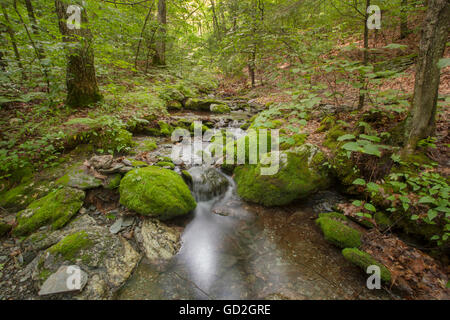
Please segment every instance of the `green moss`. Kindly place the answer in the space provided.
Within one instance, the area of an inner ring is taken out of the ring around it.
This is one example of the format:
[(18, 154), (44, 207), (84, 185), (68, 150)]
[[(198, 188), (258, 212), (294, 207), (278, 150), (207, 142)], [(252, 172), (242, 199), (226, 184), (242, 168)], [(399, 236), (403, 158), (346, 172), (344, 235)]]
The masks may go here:
[(107, 181), (105, 185), (105, 188), (111, 190), (118, 188), (120, 184), (121, 178), (122, 180), (122, 175), (120, 174), (115, 174), (111, 176), (109, 176)]
[(48, 252), (52, 253), (52, 254), (61, 256), (64, 260), (73, 261), (77, 253), (81, 250), (90, 247), (93, 243), (85, 231), (81, 231), (68, 235), (56, 244), (48, 249)]
[(170, 136), (173, 130), (173, 127), (171, 126), (166, 122), (162, 120), (158, 121), (158, 123), (160, 130), (160, 134), (164, 136)]
[(129, 151), (129, 149), (135, 145), (132, 139), (132, 134), (126, 130), (122, 129), (114, 130), (110, 129), (102, 132), (101, 134), (97, 136), (92, 138), (92, 141), (96, 148), (101, 150), (105, 153), (116, 153), (121, 152), (123, 153)]
[(326, 135), (325, 141), (323, 143), (324, 146), (332, 150), (336, 150), (338, 147), (339, 143), (337, 140), (339, 137), (346, 134), (346, 132), (341, 125), (336, 125), (329, 130)]
[(237, 187), (237, 191), (240, 197), (247, 201), (258, 203), (267, 206), (275, 206), (286, 205), (297, 199), (301, 199), (306, 197), (317, 191), (327, 187), (329, 183), (328, 175), (325, 168), (320, 164), (321, 152), (317, 151), (313, 157), (312, 154), (311, 147), (306, 145), (296, 152), (285, 152), (285, 160), (281, 159), (279, 171), (275, 174), (271, 175), (261, 175), (262, 165), (246, 165), (238, 167), (234, 170)]
[(385, 230), (393, 226), (394, 223), (393, 222), (385, 213), (381, 212), (377, 212), (374, 214), (374, 218), (376, 222), (378, 227), (382, 230)]
[(146, 162), (132, 159), (133, 160), (130, 160), (133, 167), (140, 168), (140, 167), (144, 167), (148, 166), (148, 162), (147, 164)]
[(347, 222), (348, 220), (348, 218), (344, 215), (340, 213), (336, 212), (329, 212), (325, 213), (321, 213), (319, 214), (319, 218), (329, 218), (341, 221)]
[(58, 229), (64, 226), (78, 211), (82, 206), (85, 194), (82, 190), (66, 187), (64, 188), (55, 190), (44, 197), (31, 203), (27, 208), (17, 214), (17, 225), (13, 231), (14, 236), (21, 236), (29, 234), (43, 226), (50, 224), (53, 229)]
[(80, 189), (85, 190), (89, 189), (96, 188), (102, 185), (102, 181), (100, 179), (96, 178), (88, 173), (85, 167), (81, 163), (77, 163), (68, 169), (68, 172), (57, 180), (56, 179), (56, 184)]
[(154, 141), (150, 140), (146, 140), (142, 142), (142, 146), (143, 146), (142, 150), (145, 151), (149, 152), (154, 150), (157, 149), (157, 145)]
[(168, 110), (175, 110), (177, 111), (182, 110), (183, 107), (180, 101), (172, 100), (173, 101), (169, 101), (166, 106)]
[(212, 99), (191, 98), (190, 98), (186, 100), (185, 104), (185, 108), (189, 110), (200, 111), (210, 111), (210, 106), (214, 104), (222, 104), (221, 102), (213, 99)]
[(38, 277), (41, 282), (45, 282), (50, 276), (51, 274), (52, 276), (52, 271), (47, 269), (43, 268), (39, 273)]
[(374, 265), (379, 267), (381, 275), (381, 280), (386, 283), (390, 283), (391, 279), (391, 274), (389, 270), (382, 264), (377, 261), (369, 254), (358, 249), (354, 248), (345, 248), (342, 252), (343, 256), (349, 261), (359, 267), (366, 273), (368, 267)]
[(140, 214), (161, 219), (169, 219), (176, 216), (184, 215), (195, 209), (196, 203), (183, 179), (176, 173), (170, 170), (154, 166), (147, 167), (129, 171), (122, 180), (119, 188), (120, 194), (120, 203), (130, 209), (135, 211)]
[[(358, 168), (354, 165), (352, 161), (347, 155), (346, 151), (340, 149), (335, 156), (330, 159), (331, 164), (335, 175), (343, 185), (349, 187), (354, 188), (353, 181), (360, 177), (360, 172)], [(352, 189), (347, 189), (347, 192), (354, 193)]]
[(328, 217), (323, 217), (316, 220), (316, 222), (320, 227), (323, 233), (326, 240), (339, 247), (344, 248), (353, 248), (361, 246), (361, 235), (359, 231), (350, 227), (339, 221)]
[(175, 165), (171, 162), (167, 162), (161, 161), (163, 162), (159, 162), (155, 164), (156, 166), (168, 168), (173, 170), (175, 167)]
[(211, 112), (220, 114), (229, 113), (230, 113), (231, 109), (225, 104), (211, 104), (210, 109)]
[[(209, 127), (204, 124), (202, 124), (201, 130), (202, 128), (202, 133), (207, 132), (205, 131), (209, 130)], [(192, 123), (191, 124), (189, 128), (190, 132), (194, 132), (195, 127), (195, 123), (194, 122)]]
[(315, 131), (319, 133), (324, 132), (329, 130), (334, 126), (335, 126), (336, 121), (334, 116), (327, 116), (321, 121), (320, 126), (320, 127)]

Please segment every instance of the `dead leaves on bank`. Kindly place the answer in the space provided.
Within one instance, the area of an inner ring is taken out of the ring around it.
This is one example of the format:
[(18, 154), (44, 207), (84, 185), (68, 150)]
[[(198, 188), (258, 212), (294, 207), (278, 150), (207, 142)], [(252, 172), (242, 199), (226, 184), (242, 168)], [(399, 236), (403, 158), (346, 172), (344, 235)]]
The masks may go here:
[(392, 234), (382, 234), (378, 231), (374, 229), (364, 234), (362, 249), (370, 254), (377, 260), (382, 263), (391, 271), (392, 279), (392, 287), (397, 288), (407, 295), (408, 299), (450, 299), (449, 289), (445, 288), (448, 281), (448, 276), (441, 266), (431, 257), (419, 250), (410, 246)]

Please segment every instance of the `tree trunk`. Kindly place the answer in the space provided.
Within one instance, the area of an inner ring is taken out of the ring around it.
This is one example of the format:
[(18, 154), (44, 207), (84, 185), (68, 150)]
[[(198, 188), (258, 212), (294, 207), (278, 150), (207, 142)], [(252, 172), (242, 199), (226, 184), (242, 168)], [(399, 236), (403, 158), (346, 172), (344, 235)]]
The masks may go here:
[(62, 2), (65, 0), (55, 0), (56, 11), (59, 21), (59, 27), (60, 31), (63, 36), (63, 41), (72, 45), (68, 48), (66, 81), (67, 87), (67, 96), (66, 105), (73, 107), (83, 107), (101, 100), (102, 98), (98, 87), (95, 70), (93, 49), (92, 44), (92, 35), (87, 26), (88, 21), (86, 11), (81, 5), (81, 0), (71, 1), (81, 8), (81, 28), (72, 30), (68, 28), (67, 23), (68, 16), (67, 11), (67, 4)]
[[(370, 5), (370, 0), (366, 0), (366, 4), (365, 11), (366, 12), (364, 22), (364, 40), (363, 61), (363, 65), (367, 66), (369, 61), (369, 31), (367, 23), (368, 21), (369, 16), (367, 12), (367, 9)], [(362, 86), (360, 90), (359, 98), (358, 109), (362, 109), (364, 107), (365, 101), (365, 92), (367, 88), (365, 77), (361, 76), (361, 84)]]
[(408, 36), (409, 32), (408, 25), (408, 21), (407, 17), (408, 13), (407, 6), (408, 8), (408, 0), (402, 0), (401, 7), (401, 11), (400, 34), (400, 39), (404, 39)]
[(419, 141), (435, 133), (435, 121), (438, 93), (440, 78), (440, 70), (437, 65), (438, 61), (442, 58), (449, 34), (450, 24), (450, 0), (430, 0), (426, 16), (422, 27), (418, 61), (416, 68), (416, 73), (414, 93), (411, 109), (407, 120), (406, 129), (406, 138), (405, 149), (408, 153), (414, 151)]
[[(34, 9), (31, 0), (24, 0), (25, 2), (26, 7), (28, 16), (31, 23), (31, 26), (32, 32), (36, 38), (39, 36), (38, 26), (36, 18), (34, 13)], [(45, 58), (43, 49), (40, 42), (35, 40), (37, 48), (38, 49), (39, 59), (41, 59)]]
[(167, 21), (166, 14), (166, 0), (158, 0), (158, 12), (159, 32), (158, 39), (156, 45), (156, 54), (154, 63), (157, 65), (166, 65), (166, 25)]
[(18, 65), (21, 70), (23, 78), (26, 78), (24, 69), (23, 64), (22, 64), (20, 55), (15, 37), (14, 31), (11, 27), (11, 23), (4, 3), (1, 3), (2, 12), (6, 21), (7, 25), (6, 26), (6, 31), (8, 34), (10, 38), (12, 46)]

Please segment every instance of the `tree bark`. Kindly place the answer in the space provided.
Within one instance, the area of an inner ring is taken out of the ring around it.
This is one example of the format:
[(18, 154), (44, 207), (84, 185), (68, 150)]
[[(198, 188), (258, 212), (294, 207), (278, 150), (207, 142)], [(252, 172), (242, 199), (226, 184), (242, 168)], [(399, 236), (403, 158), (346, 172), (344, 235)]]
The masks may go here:
[(437, 63), (443, 56), (450, 29), (450, 0), (430, 0), (426, 16), (422, 27), (418, 61), (416, 68), (416, 73), (414, 93), (411, 109), (407, 120), (406, 129), (406, 139), (405, 148), (406, 152), (410, 152), (414, 151), (419, 141), (434, 134), (436, 124), (435, 122), (437, 102), (440, 77), (440, 70)]
[(158, 0), (158, 14), (159, 30), (158, 39), (156, 45), (156, 53), (154, 63), (157, 65), (166, 65), (166, 28), (167, 20), (166, 13), (167, 15), (166, 4), (166, 0)]
[[(36, 18), (34, 13), (34, 9), (31, 0), (24, 0), (27, 11), (28, 16), (31, 23), (32, 34), (33, 33), (35, 37), (39, 36), (38, 26)], [(45, 58), (43, 49), (40, 42), (39, 41), (35, 41), (38, 50), (39, 58), (40, 59), (41, 59)]]
[(408, 0), (402, 0), (401, 7), (401, 11), (400, 34), (400, 39), (404, 39), (409, 35), (408, 22), (408, 15), (407, 17), (408, 11)]
[(9, 15), (8, 14), (4, 3), (1, 4), (2, 12), (7, 23), (6, 27), (6, 31), (8, 34), (10, 38), (12, 46), (18, 65), (21, 70), (23, 78), (26, 78), (24, 68), (22, 63), (20, 54), (18, 49), (17, 44), (15, 37), (14, 31), (11, 27), (11, 23), (9, 19)]
[[(367, 67), (369, 60), (369, 30), (367, 24), (369, 16), (367, 12), (367, 9), (370, 5), (370, 0), (366, 0), (365, 14), (364, 25), (364, 39), (363, 60), (363, 65)], [(361, 80), (361, 84), (362, 86), (360, 90), (359, 98), (358, 109), (362, 109), (364, 107), (365, 101), (365, 92), (367, 89), (366, 81), (364, 77), (362, 75)]]
[(68, 16), (67, 11), (68, 6), (64, 0), (55, 0), (55, 5), (56, 11), (59, 21), (59, 27), (60, 31), (63, 36), (63, 41), (70, 44), (67, 56), (67, 71), (66, 75), (67, 93), (67, 97), (66, 104), (71, 107), (83, 107), (101, 100), (102, 99), (97, 82), (94, 61), (94, 54), (92, 44), (92, 35), (87, 25), (88, 21), (86, 11), (82, 6), (80, 0), (70, 2), (77, 5), (81, 8), (81, 28), (72, 30), (68, 28), (67, 23)]

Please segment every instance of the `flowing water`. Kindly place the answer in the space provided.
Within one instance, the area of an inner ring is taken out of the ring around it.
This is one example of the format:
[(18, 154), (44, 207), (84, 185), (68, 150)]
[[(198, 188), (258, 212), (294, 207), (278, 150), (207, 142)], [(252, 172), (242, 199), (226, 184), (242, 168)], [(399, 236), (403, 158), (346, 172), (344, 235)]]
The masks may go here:
[[(366, 276), (357, 268), (345, 261), (339, 250), (327, 243), (314, 223), (317, 213), (312, 208), (337, 195), (332, 192), (321, 193), (309, 201), (280, 208), (267, 208), (242, 202), (237, 195), (234, 180), (214, 168), (197, 167), (189, 169), (194, 179), (193, 193), (198, 203), (182, 234), (182, 248), (165, 266), (150, 264), (144, 260), (130, 279), (118, 293), (117, 299), (385, 299), (390, 297), (383, 290), (367, 290), (366, 285)], [(205, 197), (205, 170), (213, 170), (214, 188), (220, 185), (219, 191), (215, 190)]]

